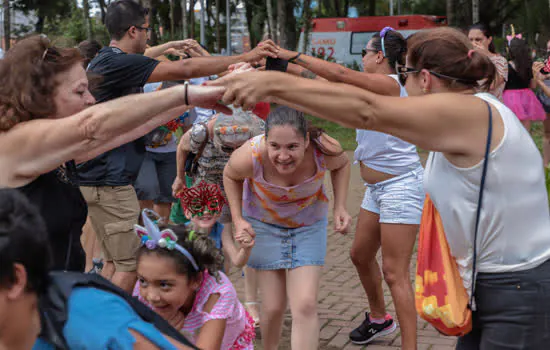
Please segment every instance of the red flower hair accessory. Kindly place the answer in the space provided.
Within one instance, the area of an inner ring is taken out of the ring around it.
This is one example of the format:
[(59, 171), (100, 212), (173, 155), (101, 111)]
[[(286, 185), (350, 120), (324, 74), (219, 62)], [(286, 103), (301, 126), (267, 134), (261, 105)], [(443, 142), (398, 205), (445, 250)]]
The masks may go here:
[(189, 188), (184, 188), (177, 196), (180, 200), (181, 205), (184, 211), (188, 210), (193, 216), (202, 216), (205, 210), (213, 214), (220, 213), (226, 201), (218, 184), (207, 184), (203, 179), (197, 186)]

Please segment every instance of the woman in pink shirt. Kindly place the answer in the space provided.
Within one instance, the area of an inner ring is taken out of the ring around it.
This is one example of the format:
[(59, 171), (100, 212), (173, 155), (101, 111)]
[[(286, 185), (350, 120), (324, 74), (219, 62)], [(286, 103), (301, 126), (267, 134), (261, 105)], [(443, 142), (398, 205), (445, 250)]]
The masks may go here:
[(334, 190), (334, 227), (337, 232), (346, 233), (351, 219), (345, 208), (350, 172), (350, 164), (339, 143), (320, 131), (309, 128), (302, 113), (287, 107), (279, 107), (268, 116), (266, 123), (266, 134), (255, 137), (233, 153), (224, 171), (224, 183), (237, 236), (247, 233), (255, 236), (255, 244), (248, 263), (250, 267), (257, 269), (263, 298), (261, 324), (262, 339), (265, 350), (277, 349), (280, 338), (283, 316), (287, 306), (287, 293), (293, 317), (291, 342), (293, 349), (319, 349), (319, 324), (317, 314), (317, 293), (326, 251), (329, 200), (325, 193), (324, 184), (325, 173), (329, 169)]

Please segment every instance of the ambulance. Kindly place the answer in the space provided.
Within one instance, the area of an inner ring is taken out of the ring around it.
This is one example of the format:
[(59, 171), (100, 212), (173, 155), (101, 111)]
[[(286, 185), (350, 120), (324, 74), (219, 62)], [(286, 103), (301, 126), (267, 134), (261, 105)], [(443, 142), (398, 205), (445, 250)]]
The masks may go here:
[[(354, 67), (361, 67), (361, 54), (362, 50), (375, 33), (380, 32), (383, 28), (388, 26), (392, 27), (401, 33), (405, 38), (414, 33), (420, 30), (439, 27), (447, 25), (447, 19), (443, 16), (411, 15), (405, 15), (401, 16), (379, 16), (348, 18), (323, 18), (313, 19), (307, 54)], [(303, 47), (303, 30), (300, 37), (299, 52), (304, 52)]]

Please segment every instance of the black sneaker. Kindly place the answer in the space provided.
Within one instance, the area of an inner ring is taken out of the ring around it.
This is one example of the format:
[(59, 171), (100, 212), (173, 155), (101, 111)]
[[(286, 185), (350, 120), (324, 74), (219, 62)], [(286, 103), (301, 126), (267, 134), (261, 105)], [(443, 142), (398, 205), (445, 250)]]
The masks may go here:
[(385, 316), (386, 321), (382, 324), (372, 323), (370, 322), (369, 313), (365, 313), (366, 318), (361, 325), (352, 331), (349, 336), (350, 340), (355, 344), (362, 345), (367, 344), (377, 338), (393, 333), (397, 328), (395, 323), (389, 314)]

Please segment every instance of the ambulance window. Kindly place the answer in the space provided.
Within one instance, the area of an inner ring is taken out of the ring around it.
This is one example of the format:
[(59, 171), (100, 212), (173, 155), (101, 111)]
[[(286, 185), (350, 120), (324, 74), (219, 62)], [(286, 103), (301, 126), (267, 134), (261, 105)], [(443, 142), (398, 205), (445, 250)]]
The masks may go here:
[(366, 46), (369, 41), (375, 33), (376, 32), (354, 32), (351, 37), (350, 52), (350, 54), (358, 54), (360, 55), (362, 51)]

